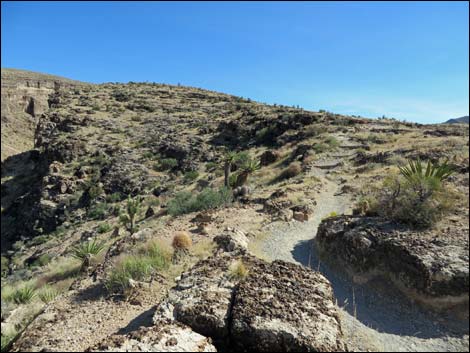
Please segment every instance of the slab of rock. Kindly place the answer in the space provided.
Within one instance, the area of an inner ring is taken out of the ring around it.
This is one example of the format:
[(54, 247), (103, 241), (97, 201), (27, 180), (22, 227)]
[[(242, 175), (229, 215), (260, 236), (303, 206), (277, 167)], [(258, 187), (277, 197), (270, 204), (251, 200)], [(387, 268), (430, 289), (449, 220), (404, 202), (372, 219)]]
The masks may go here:
[(262, 351), (266, 352), (279, 351), (340, 351), (345, 349), (342, 339), (342, 332), (331, 286), (328, 280), (319, 273), (300, 266), (282, 261), (276, 261), (271, 264), (260, 262), (250, 270), (251, 275), (241, 282), (236, 293), (232, 313), (231, 339), (236, 347), (246, 351)]
[(469, 273), (469, 261), (468, 230), (462, 229), (462, 236), (447, 237), (442, 234), (432, 234), (433, 230), (426, 232), (414, 231), (402, 226), (374, 217), (341, 216), (325, 220), (320, 224), (316, 238), (316, 242), (320, 251), (324, 257), (334, 258), (353, 275), (362, 280), (367, 280), (377, 276), (385, 276), (391, 279), (408, 294), (425, 303), (442, 307), (451, 306), (458, 303), (468, 303)]
[(116, 334), (109, 337), (95, 347), (89, 349), (86, 351), (111, 352), (216, 352), (217, 350), (212, 344), (210, 339), (195, 332), (188, 327), (180, 324), (168, 324), (170, 325), (154, 326), (149, 328), (145, 327), (126, 335), (120, 335)]
[[(336, 351), (345, 349), (342, 339), (342, 331), (330, 283), (321, 274), (300, 266), (280, 261), (271, 264), (248, 254), (243, 247), (237, 247), (232, 251), (224, 251), (223, 242), (218, 251), (212, 256), (197, 263), (190, 271), (183, 274), (175, 287), (170, 290), (168, 296), (157, 307), (153, 320), (156, 325), (168, 324), (178, 322), (188, 326), (201, 335), (212, 338), (218, 348), (229, 349), (267, 351)], [(246, 268), (246, 274), (240, 274), (234, 269), (241, 264)]]

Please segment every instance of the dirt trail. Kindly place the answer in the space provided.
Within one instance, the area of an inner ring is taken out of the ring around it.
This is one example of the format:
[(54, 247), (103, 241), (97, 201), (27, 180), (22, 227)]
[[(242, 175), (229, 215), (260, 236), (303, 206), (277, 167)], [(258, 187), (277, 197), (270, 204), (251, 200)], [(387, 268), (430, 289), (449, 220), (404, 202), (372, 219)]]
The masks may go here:
[(320, 262), (316, 253), (312, 240), (315, 236), (320, 222), (332, 212), (339, 214), (347, 213), (352, 203), (347, 195), (339, 193), (341, 185), (323, 169), (313, 167), (309, 172), (322, 180), (323, 188), (316, 198), (317, 205), (312, 219), (304, 223), (294, 221), (290, 222), (277, 222), (266, 225), (265, 230), (267, 235), (257, 247), (261, 251), (261, 255), (269, 260), (280, 259), (309, 266), (322, 272), (331, 282), (341, 311), (343, 326), (350, 349), (356, 351), (468, 351), (468, 325), (453, 323), (440, 316), (427, 312), (414, 305), (400, 293), (379, 280), (363, 285), (354, 284), (349, 279)]

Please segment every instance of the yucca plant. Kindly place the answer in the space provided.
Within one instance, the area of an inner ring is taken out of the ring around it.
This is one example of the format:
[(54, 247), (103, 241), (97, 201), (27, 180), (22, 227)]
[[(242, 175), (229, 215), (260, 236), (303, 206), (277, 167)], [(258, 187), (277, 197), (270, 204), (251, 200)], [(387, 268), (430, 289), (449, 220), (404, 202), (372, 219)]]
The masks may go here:
[(82, 243), (76, 246), (72, 250), (72, 257), (73, 257), (82, 261), (81, 270), (82, 271), (90, 266), (91, 258), (99, 254), (105, 247), (104, 243), (100, 242), (95, 239)]
[(241, 186), (245, 184), (246, 184), (249, 175), (260, 169), (260, 162), (256, 160), (250, 159), (249, 159), (241, 166), (240, 171), (237, 178), (237, 186)]
[(230, 187), (230, 182), (229, 184), (230, 177), (230, 173), (232, 166), (239, 158), (239, 157), (238, 153), (234, 152), (227, 152), (224, 156), (223, 160), (224, 162), (224, 183), (225, 187)]
[(139, 210), (141, 206), (141, 198), (137, 197), (133, 199), (129, 197), (127, 201), (127, 205), (126, 208), (127, 214), (124, 214), (120, 216), (120, 220), (127, 228), (131, 234), (133, 234), (135, 230), (135, 217)]
[(15, 290), (12, 294), (11, 299), (17, 304), (26, 304), (36, 297), (36, 290), (32, 285), (28, 284), (27, 284)]
[(54, 300), (57, 296), (59, 294), (58, 290), (53, 287), (47, 285), (40, 289), (40, 290), (38, 294), (39, 299), (44, 303), (47, 304)]
[(399, 166), (400, 172), (403, 177), (407, 180), (412, 183), (417, 181), (421, 181), (433, 179), (438, 180), (436, 181), (441, 182), (455, 172), (455, 168), (453, 165), (449, 164), (447, 159), (443, 164), (433, 163), (429, 160), (426, 167), (424, 170), (422, 162), (419, 158), (417, 161), (409, 160), (407, 166)]

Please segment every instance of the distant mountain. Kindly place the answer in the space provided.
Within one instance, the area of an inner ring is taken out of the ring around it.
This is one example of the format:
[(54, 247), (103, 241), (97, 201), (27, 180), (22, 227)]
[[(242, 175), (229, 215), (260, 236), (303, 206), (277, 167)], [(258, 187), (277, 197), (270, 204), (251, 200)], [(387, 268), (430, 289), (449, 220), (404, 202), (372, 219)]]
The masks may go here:
[(464, 116), (459, 118), (453, 119), (449, 119), (449, 120), (444, 123), (446, 124), (465, 123), (468, 124), (469, 122), (469, 116)]

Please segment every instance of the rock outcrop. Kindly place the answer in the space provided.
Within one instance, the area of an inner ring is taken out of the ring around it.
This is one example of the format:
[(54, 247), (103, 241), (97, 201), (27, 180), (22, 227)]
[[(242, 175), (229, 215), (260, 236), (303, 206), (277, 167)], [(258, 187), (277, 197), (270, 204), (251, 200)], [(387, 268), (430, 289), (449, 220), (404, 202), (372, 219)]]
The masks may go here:
[[(159, 304), (154, 316), (154, 322), (157, 326), (178, 322), (188, 326), (201, 335), (212, 338), (216, 346), (221, 350), (234, 349), (246, 351), (336, 351), (345, 349), (342, 339), (342, 331), (330, 283), (319, 273), (294, 264), (278, 261), (269, 264), (247, 253), (242, 234), (235, 232), (228, 232), (216, 238), (221, 248), (212, 256), (198, 263), (189, 271), (183, 274), (175, 287), (170, 290), (168, 297)], [(242, 265), (246, 272), (238, 269)]]
[[(466, 237), (455, 237), (415, 231), (375, 217), (366, 217), (342, 216), (328, 219), (322, 222), (318, 230), (316, 241), (320, 250), (324, 257), (332, 258), (341, 263), (356, 279), (367, 280), (376, 276), (386, 276), (395, 282), (403, 291), (419, 301), (442, 308), (458, 304), (468, 305), (469, 271), (468, 236), (465, 244), (460, 242)], [(469, 230), (462, 229), (459, 231), (464, 232)]]

